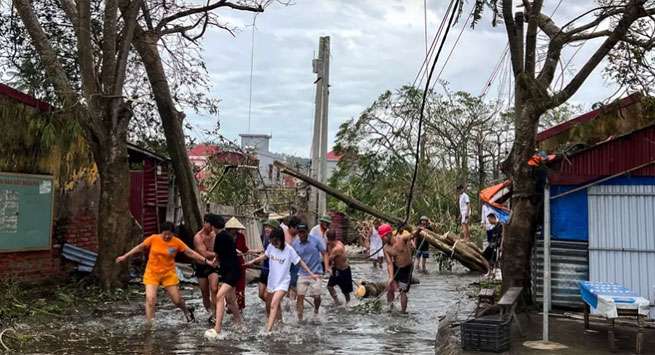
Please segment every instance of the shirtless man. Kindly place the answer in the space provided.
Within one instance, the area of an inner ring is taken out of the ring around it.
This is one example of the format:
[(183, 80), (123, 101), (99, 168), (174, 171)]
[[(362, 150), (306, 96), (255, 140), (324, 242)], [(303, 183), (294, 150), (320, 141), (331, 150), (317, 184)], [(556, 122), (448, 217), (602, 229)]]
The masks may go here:
[[(201, 291), (203, 300), (203, 304), (208, 313), (213, 315), (215, 311), (215, 298), (218, 288), (218, 269), (207, 265), (195, 264), (195, 272)], [(203, 217), (203, 225), (201, 230), (197, 232), (193, 239), (194, 248), (197, 253), (206, 258), (211, 260), (216, 256), (212, 249), (214, 249), (215, 233), (212, 226), (208, 222), (208, 214)], [(213, 323), (211, 316), (210, 323)]]
[(388, 276), (387, 299), (391, 310), (395, 296), (395, 291), (399, 290), (401, 305), (401, 311), (406, 314), (407, 302), (407, 294), (410, 288), (413, 263), (412, 262), (412, 247), (411, 240), (414, 234), (408, 233), (393, 235), (391, 225), (387, 224), (383, 224), (378, 228), (378, 232), (385, 244), (383, 250), (387, 266)]
[(327, 248), (328, 252), (329, 262), (332, 268), (332, 272), (327, 285), (329, 292), (333, 299), (336, 305), (341, 305), (334, 287), (338, 285), (345, 297), (345, 303), (348, 304), (350, 300), (350, 294), (353, 290), (352, 276), (347, 257), (345, 247), (342, 242), (336, 239), (336, 233), (332, 230), (328, 230), (326, 235), (328, 242)]

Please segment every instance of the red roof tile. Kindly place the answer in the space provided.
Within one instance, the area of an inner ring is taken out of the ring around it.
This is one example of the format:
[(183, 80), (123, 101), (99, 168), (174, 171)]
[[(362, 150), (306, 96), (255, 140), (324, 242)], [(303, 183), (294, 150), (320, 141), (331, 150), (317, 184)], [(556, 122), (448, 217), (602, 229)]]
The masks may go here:
[(327, 154), (327, 160), (330, 161), (339, 161), (340, 159), (342, 157), (333, 151), (329, 151)]

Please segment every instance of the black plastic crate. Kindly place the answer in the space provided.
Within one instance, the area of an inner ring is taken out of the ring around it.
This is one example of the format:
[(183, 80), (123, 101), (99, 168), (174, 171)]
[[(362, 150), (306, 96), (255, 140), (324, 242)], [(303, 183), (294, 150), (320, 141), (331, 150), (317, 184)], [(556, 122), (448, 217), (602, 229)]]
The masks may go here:
[(503, 352), (509, 350), (511, 342), (511, 317), (506, 317), (506, 319), (498, 319), (498, 315), (492, 315), (465, 321), (461, 326), (461, 338), (462, 348), (466, 350), (496, 352)]

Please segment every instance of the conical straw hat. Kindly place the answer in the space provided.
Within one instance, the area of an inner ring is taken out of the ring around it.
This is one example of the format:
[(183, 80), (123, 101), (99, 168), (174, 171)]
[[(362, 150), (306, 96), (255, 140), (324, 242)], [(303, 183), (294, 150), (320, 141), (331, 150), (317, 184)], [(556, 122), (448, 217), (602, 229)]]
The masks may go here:
[(246, 229), (244, 225), (235, 217), (233, 217), (229, 219), (225, 225), (225, 228), (228, 229), (239, 229), (244, 230)]

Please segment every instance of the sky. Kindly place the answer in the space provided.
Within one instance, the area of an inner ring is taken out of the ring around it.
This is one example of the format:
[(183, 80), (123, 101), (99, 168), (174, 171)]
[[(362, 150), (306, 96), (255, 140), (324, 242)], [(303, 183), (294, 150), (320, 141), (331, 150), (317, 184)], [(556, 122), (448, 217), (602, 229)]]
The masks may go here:
[[(219, 111), (220, 133), (238, 143), (240, 133), (271, 134), (271, 151), (306, 157), (310, 154), (312, 134), (316, 74), (312, 73), (312, 59), (317, 55), (319, 36), (331, 36), (329, 123), (329, 151), (340, 124), (358, 115), (386, 90), (394, 90), (413, 82), (425, 57), (424, 0), (295, 0), (292, 5), (286, 6), (275, 2), (257, 16), (254, 37), (254, 60), (251, 115), (249, 125), (249, 104), (253, 14), (226, 9), (217, 12), (228, 25), (237, 28), (233, 36), (224, 30), (212, 29), (206, 34), (203, 44), (203, 53), (212, 83), (211, 94), (220, 100)], [(466, 27), (441, 77), (449, 82), (450, 88), (479, 94), (500, 59), (506, 44), (504, 26), (492, 27), (490, 12), (474, 28)], [(612, 95), (616, 90), (612, 84), (604, 81), (601, 68), (596, 70), (571, 101), (587, 107)], [(594, 5), (589, 0), (563, 0), (552, 18), (559, 24), (567, 22)], [(449, 3), (445, 0), (427, 0), (427, 30), (430, 43)], [(192, 135), (201, 141), (209, 138), (201, 130), (216, 127), (216, 117), (188, 116), (193, 128)], [(474, 1), (466, 1), (462, 18), (451, 30), (439, 63), (438, 70), (460, 32)], [(567, 73), (577, 69), (597, 46), (598, 42), (588, 41), (572, 60)], [(551, 14), (560, 1), (546, 0), (544, 13)], [(500, 78), (493, 83), (488, 95), (489, 99), (498, 95)], [(576, 48), (565, 50), (563, 58), (571, 58)]]

